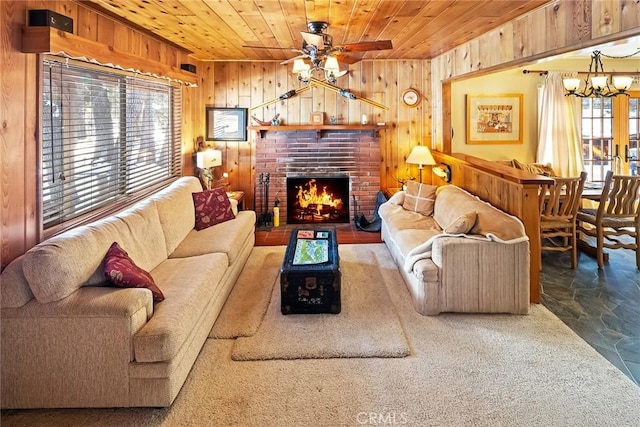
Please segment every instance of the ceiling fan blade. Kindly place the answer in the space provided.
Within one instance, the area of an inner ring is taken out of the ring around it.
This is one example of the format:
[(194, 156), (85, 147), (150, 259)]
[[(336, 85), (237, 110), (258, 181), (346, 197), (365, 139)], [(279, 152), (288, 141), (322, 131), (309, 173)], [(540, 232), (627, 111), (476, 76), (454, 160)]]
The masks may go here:
[(301, 32), (301, 34), (303, 38), (306, 43), (317, 47), (320, 50), (324, 49), (324, 42), (323, 35), (321, 34), (317, 34), (306, 32)]
[(300, 59), (309, 58), (309, 55), (305, 54), (304, 54), (288, 59), (279, 63), (282, 65), (287, 64), (293, 62), (297, 59)]
[(378, 40), (380, 41), (363, 42), (342, 44), (333, 48), (346, 52), (362, 52), (376, 50), (385, 50), (393, 48), (391, 40)]
[(339, 62), (347, 64), (354, 64), (360, 61), (362, 58), (352, 55), (347, 55), (341, 52), (336, 52), (332, 54), (337, 58)]

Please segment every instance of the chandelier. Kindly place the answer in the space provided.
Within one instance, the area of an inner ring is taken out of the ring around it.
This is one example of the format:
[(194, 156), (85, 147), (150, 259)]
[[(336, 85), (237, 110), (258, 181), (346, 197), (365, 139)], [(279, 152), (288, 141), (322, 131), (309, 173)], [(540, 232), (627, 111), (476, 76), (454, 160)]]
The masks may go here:
[(625, 92), (629, 90), (633, 82), (633, 77), (629, 76), (616, 75), (612, 76), (611, 82), (614, 89), (610, 88), (608, 76), (604, 72), (601, 56), (605, 56), (609, 58), (616, 58), (621, 59), (634, 56), (640, 52), (640, 48), (633, 54), (621, 57), (616, 57), (604, 55), (598, 50), (594, 51), (591, 57), (588, 73), (584, 81), (584, 89), (580, 91), (581, 80), (575, 77), (565, 78), (563, 80), (564, 87), (567, 92), (565, 96), (573, 95), (579, 97), (612, 97), (620, 95), (630, 96)]
[(301, 58), (294, 59), (293, 69), (293, 73), (297, 74), (297, 77), (300, 82), (307, 84), (311, 81), (312, 74), (317, 71), (324, 71), (324, 75), (327, 82), (334, 84), (336, 83), (338, 78), (346, 74), (348, 71), (340, 71), (339, 64), (337, 58), (334, 56), (329, 55), (323, 60), (314, 55), (310, 55), (311, 61), (312, 64), (307, 63)]

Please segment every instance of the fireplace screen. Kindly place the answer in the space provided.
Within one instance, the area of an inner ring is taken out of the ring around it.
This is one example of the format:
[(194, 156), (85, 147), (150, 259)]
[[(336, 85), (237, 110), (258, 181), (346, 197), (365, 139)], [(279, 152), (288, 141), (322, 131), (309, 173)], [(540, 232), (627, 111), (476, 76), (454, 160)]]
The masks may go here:
[(349, 213), (349, 177), (287, 177), (287, 223), (291, 224), (312, 223), (346, 223), (350, 222)]

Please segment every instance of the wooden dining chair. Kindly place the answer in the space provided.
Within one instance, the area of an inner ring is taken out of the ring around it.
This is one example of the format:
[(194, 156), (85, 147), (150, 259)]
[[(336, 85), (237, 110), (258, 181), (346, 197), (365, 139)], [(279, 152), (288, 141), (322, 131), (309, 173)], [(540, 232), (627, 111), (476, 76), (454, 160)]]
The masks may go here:
[(598, 267), (602, 268), (604, 264), (604, 248), (615, 249), (623, 248), (635, 251), (637, 268), (640, 268), (640, 238), (638, 232), (640, 225), (640, 176), (614, 175), (612, 171), (607, 171), (602, 194), (597, 209), (580, 209), (577, 216), (579, 232), (596, 238), (596, 255)]
[(571, 266), (574, 270), (577, 265), (577, 240), (576, 219), (587, 174), (583, 171), (580, 176), (567, 178), (555, 177), (554, 182), (547, 185), (542, 185), (539, 195), (540, 221), (541, 250), (552, 251), (572, 251)]

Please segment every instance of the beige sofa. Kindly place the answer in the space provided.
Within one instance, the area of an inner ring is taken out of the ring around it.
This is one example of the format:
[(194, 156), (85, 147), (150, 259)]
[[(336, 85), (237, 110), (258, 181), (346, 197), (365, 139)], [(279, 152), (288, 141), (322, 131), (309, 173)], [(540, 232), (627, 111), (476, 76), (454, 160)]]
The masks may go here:
[[(438, 187), (433, 203), (433, 215), (428, 215), (403, 208), (406, 192), (398, 192), (379, 208), (379, 214), (382, 219), (382, 238), (397, 264), (412, 297), (416, 310), (423, 315), (434, 315), (444, 312), (529, 313), (529, 243), (522, 224), (518, 219), (503, 212), (456, 186), (447, 185)], [(466, 233), (447, 233), (442, 231), (474, 211), (471, 230)]]
[[(2, 408), (169, 406), (178, 394), (254, 245), (255, 212), (239, 211), (235, 219), (198, 231), (194, 229), (195, 216), (192, 194), (203, 190), (196, 177), (182, 177), (167, 188), (123, 212), (44, 241), (10, 264), (2, 273), (1, 281), (1, 402)], [(107, 287), (101, 269), (103, 257), (114, 240), (118, 242), (138, 265), (149, 272), (165, 297), (164, 301), (154, 304), (149, 289)]]

